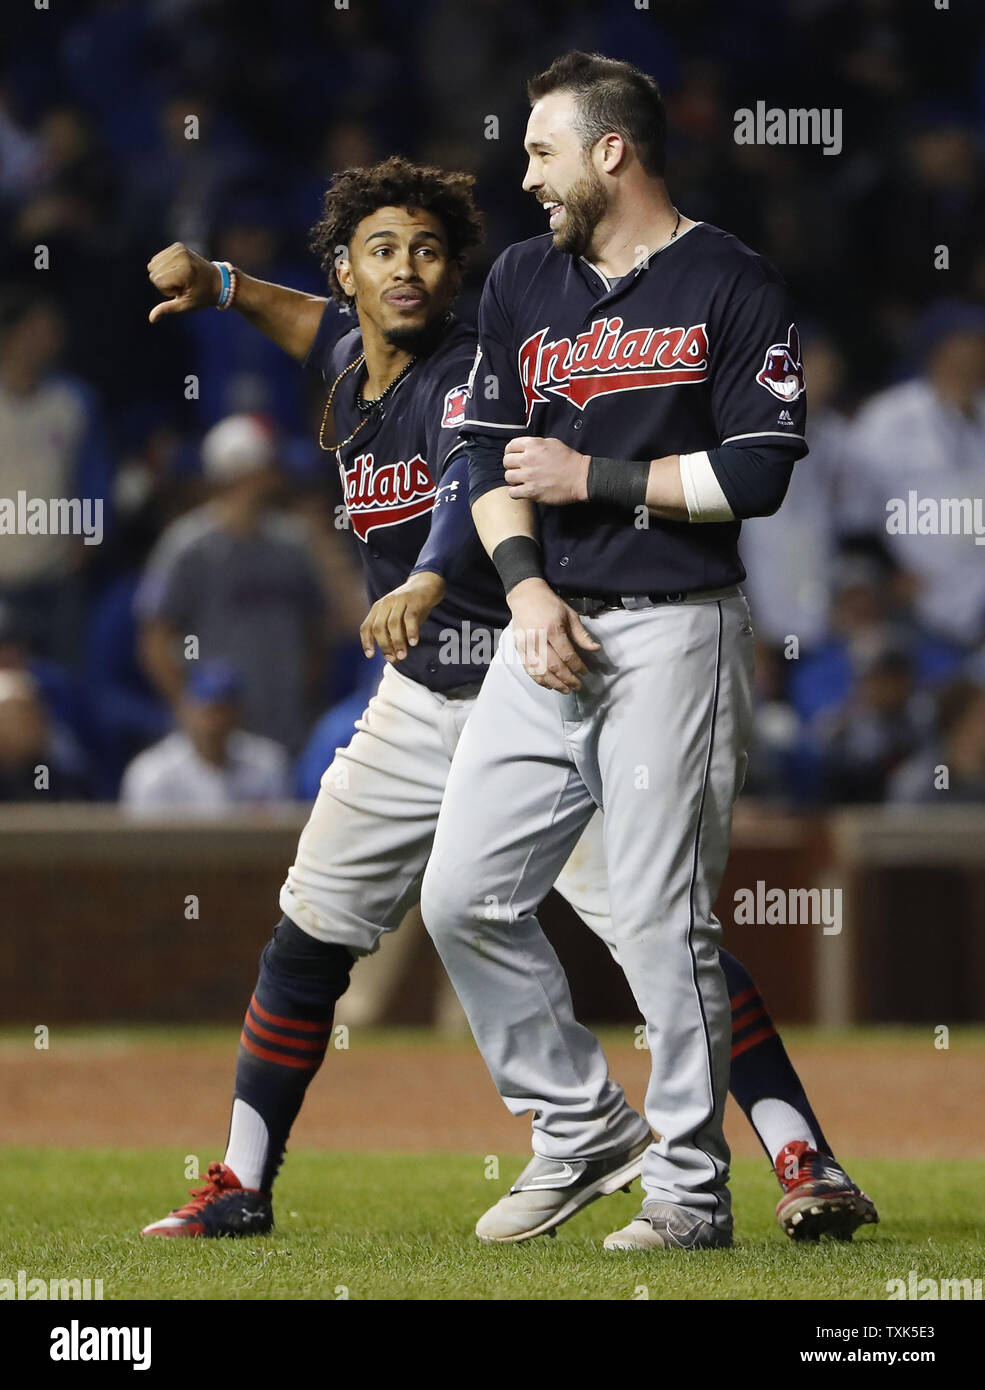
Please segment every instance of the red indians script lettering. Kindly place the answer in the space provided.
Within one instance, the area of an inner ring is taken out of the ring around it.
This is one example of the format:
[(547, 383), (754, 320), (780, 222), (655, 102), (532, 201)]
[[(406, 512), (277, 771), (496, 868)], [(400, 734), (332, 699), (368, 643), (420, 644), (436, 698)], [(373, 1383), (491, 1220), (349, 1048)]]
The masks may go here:
[(360, 454), (342, 473), (346, 507), (355, 533), (365, 542), (370, 532), (377, 528), (397, 525), (430, 512), (435, 494), (435, 486), (425, 461), (419, 454), (408, 461), (400, 461), (375, 467), (373, 454)]
[(689, 327), (643, 328), (624, 332), (621, 317), (601, 319), (574, 339), (563, 338), (548, 342), (546, 327), (531, 335), (520, 348), (518, 359), (529, 424), (534, 405), (548, 400), (544, 391), (566, 399), (581, 411), (592, 398), (611, 393), (701, 382), (707, 379), (709, 349), (705, 323)]

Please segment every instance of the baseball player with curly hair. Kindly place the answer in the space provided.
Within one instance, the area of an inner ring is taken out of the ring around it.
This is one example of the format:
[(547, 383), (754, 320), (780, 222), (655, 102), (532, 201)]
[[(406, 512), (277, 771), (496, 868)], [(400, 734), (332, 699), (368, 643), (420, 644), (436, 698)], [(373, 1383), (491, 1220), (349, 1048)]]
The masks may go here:
[[(320, 441), (337, 459), (350, 523), (358, 538), (372, 607), (360, 630), (367, 657), (379, 647), (387, 661), (380, 684), (350, 741), (329, 766), (279, 899), (282, 916), (262, 954), (258, 980), (243, 1021), (226, 1152), (188, 1203), (143, 1229), (147, 1236), (207, 1237), (260, 1235), (273, 1227), (271, 1192), (294, 1120), (329, 1045), (336, 1001), (345, 992), (354, 961), (372, 952), (418, 900), (453, 756), (476, 700), (498, 634), (509, 618), (499, 577), (479, 542), (468, 508), (468, 457), (458, 431), (465, 417), (466, 383), (476, 352), (476, 332), (452, 314), (466, 253), (481, 240), (470, 175), (420, 167), (395, 157), (371, 168), (347, 170), (335, 178), (313, 237), (335, 302), (356, 311), (352, 327), (325, 300), (266, 283), (174, 244), (151, 259), (148, 274), (164, 298), (150, 319), (212, 307), (238, 311), (298, 361), (319, 372), (329, 388)], [(781, 1223), (798, 1236), (852, 1228), (869, 1217), (863, 1196), (833, 1160), (815, 1116), (751, 979), (739, 962), (722, 953), (734, 999), (735, 1093), (777, 1167), (783, 1189)], [(548, 1199), (542, 1215), (529, 1204), (518, 1227), (479, 1232), (492, 1239), (521, 1240), (559, 1224), (594, 1199), (638, 1177), (651, 1132), (610, 1077), (598, 1040), (572, 1022), (579, 1039), (579, 1073), (566, 1078), (572, 1139), (591, 1125), (594, 1144), (555, 1191), (533, 1173), (532, 1203)], [(559, 868), (557, 887), (583, 919), (617, 952), (611, 932), (600, 816), (587, 819), (576, 873)], [(567, 986), (559, 971), (557, 1007), (571, 1014)]]

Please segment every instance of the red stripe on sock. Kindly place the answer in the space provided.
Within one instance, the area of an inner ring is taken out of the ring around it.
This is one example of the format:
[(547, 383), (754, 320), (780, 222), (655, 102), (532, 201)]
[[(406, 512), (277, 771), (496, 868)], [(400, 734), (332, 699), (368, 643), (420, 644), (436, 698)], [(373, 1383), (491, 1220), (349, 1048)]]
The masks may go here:
[(732, 1022), (732, 1028), (733, 1034), (740, 1031), (758, 1018), (764, 1017), (768, 1017), (767, 1012), (764, 1005), (759, 1000), (759, 1005), (734, 1018)]
[(776, 1036), (776, 1029), (771, 1025), (761, 1029), (740, 1043), (733, 1045), (731, 1052), (732, 1060), (758, 1044)]
[(310, 1060), (303, 1060), (272, 1052), (253, 1043), (244, 1030), (241, 1034), (240, 1043), (247, 1051), (264, 1060), (288, 1067), (313, 1071), (317, 1069), (322, 1059), (321, 1055)]
[(730, 999), (730, 1004), (733, 1012), (737, 1011), (750, 1001), (758, 996), (758, 991), (755, 984)]
[(285, 1037), (282, 1033), (276, 1033), (262, 1027), (256, 1019), (250, 1018), (251, 1009), (248, 1013), (244, 1025), (260, 1038), (280, 1045), (306, 1051), (326, 1050), (327, 1039), (301, 1039)]
[[(272, 1049), (277, 1056), (292, 1056), (308, 1065), (309, 1059), (302, 1050), (299, 1057), (293, 1042), (274, 1037), (271, 1044)], [(264, 1040), (257, 1035), (257, 1026), (249, 1017), (244, 1021), (243, 1032), (258, 1047), (264, 1047)], [(310, 1064), (316, 1067), (324, 1056), (327, 1049), (327, 1043), (310, 1045), (306, 1044), (297, 1046), (306, 1048), (310, 1046), (315, 1046), (318, 1050), (311, 1054)]]
[(277, 1026), (311, 1032), (319, 1032), (327, 1037), (331, 1031), (331, 1024), (326, 1025), (322, 1023), (292, 1019), (273, 1015), (260, 1006), (254, 995), (251, 999), (250, 1006), (258, 1016), (268, 1023)]

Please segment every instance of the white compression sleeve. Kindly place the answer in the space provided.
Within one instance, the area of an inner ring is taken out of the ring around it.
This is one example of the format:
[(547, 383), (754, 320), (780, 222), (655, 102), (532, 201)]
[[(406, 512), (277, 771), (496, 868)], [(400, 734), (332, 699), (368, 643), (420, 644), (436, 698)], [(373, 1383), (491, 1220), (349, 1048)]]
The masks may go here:
[(680, 455), (680, 475), (690, 522), (721, 522), (733, 520), (734, 514), (723, 491), (706, 452), (701, 452)]

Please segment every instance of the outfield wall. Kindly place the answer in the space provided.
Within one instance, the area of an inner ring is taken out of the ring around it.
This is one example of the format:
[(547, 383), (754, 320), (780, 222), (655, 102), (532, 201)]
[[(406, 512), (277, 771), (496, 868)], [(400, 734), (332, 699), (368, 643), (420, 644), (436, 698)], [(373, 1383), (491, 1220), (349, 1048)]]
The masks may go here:
[[(0, 807), (0, 967), (7, 1023), (224, 1022), (241, 1014), (255, 978), (257, 957), (279, 915), (277, 893), (307, 811), (292, 804), (264, 814), (207, 824), (126, 821), (113, 806)], [(780, 1021), (838, 1025), (856, 1022), (962, 1023), (985, 1018), (985, 811), (943, 808), (912, 814), (863, 809), (812, 817), (790, 816), (742, 802), (737, 813), (732, 855), (718, 904), (725, 944), (747, 963)], [(362, 1022), (429, 1023), (448, 1016), (447, 993), (433, 949), (416, 918), (355, 974), (350, 1006)], [(635, 1019), (632, 999), (606, 951), (553, 894), (541, 918), (569, 973), (578, 1011), (588, 1021)]]

